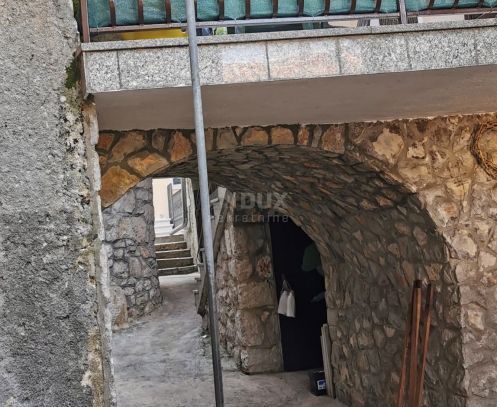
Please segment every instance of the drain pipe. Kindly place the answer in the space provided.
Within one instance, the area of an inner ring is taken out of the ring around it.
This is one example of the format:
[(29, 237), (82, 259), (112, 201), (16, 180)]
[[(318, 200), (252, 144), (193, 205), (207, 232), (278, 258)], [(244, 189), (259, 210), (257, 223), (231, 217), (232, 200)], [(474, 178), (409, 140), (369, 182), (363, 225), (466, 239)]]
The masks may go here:
[(210, 201), (208, 183), (208, 175), (205, 140), (201, 88), (199, 70), (195, 9), (194, 0), (186, 0), (186, 7), (190, 61), (191, 77), (193, 93), (193, 98), (197, 155), (199, 179), (201, 210), (204, 244), (206, 259), (206, 270), (208, 278), (209, 325), (211, 338), (212, 356), (214, 379), (216, 407), (224, 407), (224, 401), (221, 360), (219, 346), (219, 335), (217, 313), (217, 308), (215, 298), (215, 283), (214, 264), (213, 241), (210, 211)]

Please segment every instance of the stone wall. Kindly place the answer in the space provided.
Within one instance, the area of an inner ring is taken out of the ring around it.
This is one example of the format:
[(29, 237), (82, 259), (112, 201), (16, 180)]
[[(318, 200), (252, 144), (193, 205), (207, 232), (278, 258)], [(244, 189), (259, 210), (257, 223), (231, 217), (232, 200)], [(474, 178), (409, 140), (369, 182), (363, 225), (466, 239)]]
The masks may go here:
[[(414, 278), (418, 276), (435, 284), (437, 290), (434, 326), (426, 382), (427, 406), (493, 407), (497, 400), (497, 372), (494, 361), (497, 332), (495, 319), (497, 276), (497, 191), (496, 168), (497, 114), (488, 114), (368, 123), (236, 127), (207, 130), (206, 135), (210, 181), (236, 192), (270, 192), (272, 197), (284, 197), (279, 207), (316, 242), (327, 267), (329, 321), (335, 328), (334, 364), (338, 371), (339, 393), (342, 400), (360, 406), (378, 405), (378, 400), (394, 400), (399, 371), (402, 323), (407, 318), (407, 303)], [(193, 130), (155, 130), (144, 132), (105, 132), (112, 144), (101, 150), (105, 206), (140, 180), (140, 172), (173, 176), (196, 177), (195, 144)], [(136, 148), (130, 142), (132, 133), (142, 140)], [(110, 188), (120, 173), (118, 188)], [(355, 338), (347, 344), (343, 336)], [(383, 328), (384, 338), (377, 330)]]
[(154, 244), (155, 240), (154, 223), (154, 213), (152, 191), (152, 179), (150, 178), (141, 182), (123, 196), (115, 203), (103, 211), (103, 215), (105, 230), (105, 241), (109, 258), (109, 266), (111, 279), (114, 310), (113, 317), (114, 326), (121, 326), (143, 315), (148, 313), (161, 304), (162, 300), (157, 272), (157, 265)]
[(87, 159), (94, 147), (83, 133), (83, 123), (75, 73), (76, 61), (72, 60), (78, 45), (76, 26), (70, 1), (35, 0), (30, 2), (0, 1), (0, 118), (0, 406), (62, 406), (81, 407), (110, 405), (113, 397), (105, 388), (112, 378), (105, 375), (112, 373), (105, 366), (109, 359), (103, 356), (105, 327), (98, 324), (97, 287), (101, 269), (95, 267), (99, 228), (95, 220), (99, 203), (94, 197), (98, 188), (93, 181), (99, 180), (98, 167), (93, 167)]
[(443, 238), (437, 233), (430, 219), (414, 200), (408, 199), (393, 208), (367, 213), (359, 213), (344, 220), (333, 228), (331, 250), (325, 250), (322, 246), (328, 243), (322, 239), (317, 240), (325, 254), (328, 318), (332, 343), (332, 364), (335, 373), (334, 382), (339, 399), (353, 406), (372, 405), (394, 405), (399, 385), (400, 364), (402, 359), (402, 341), (405, 331), (412, 281), (417, 278), (435, 285), (436, 303), (433, 317), (425, 385), (426, 406), (462, 406), (466, 402), (462, 394), (464, 371), (462, 364), (462, 340), (460, 328), (460, 301), (454, 274), (450, 266)]
[(267, 227), (263, 224), (233, 224), (233, 204), (228, 213), (224, 236), (221, 240), (217, 259), (216, 270), (217, 293), (220, 339), (221, 344), (234, 359), (238, 367), (246, 373), (256, 373), (280, 371), (283, 369), (277, 306), (276, 290), (270, 254), (270, 241)]

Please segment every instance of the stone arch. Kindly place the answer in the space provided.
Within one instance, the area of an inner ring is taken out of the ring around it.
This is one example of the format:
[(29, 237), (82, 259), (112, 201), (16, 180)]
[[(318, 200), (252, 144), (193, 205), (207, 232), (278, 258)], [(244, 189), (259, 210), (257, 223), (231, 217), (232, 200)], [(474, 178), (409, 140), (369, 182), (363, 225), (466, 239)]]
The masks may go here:
[[(287, 193), (284, 210), (316, 241), (327, 266), (328, 318), (334, 329), (333, 363), (338, 372), (337, 387), (341, 399), (353, 405), (391, 405), (396, 389), (400, 360), (399, 353), (410, 284), (416, 275), (434, 282), (437, 288), (437, 306), (427, 374), (427, 406), (490, 405), (497, 396), (495, 389), (496, 378), (491, 361), (495, 345), (496, 322), (490, 310), (497, 302), (496, 289), (497, 242), (494, 238), (497, 190), (495, 180), (478, 167), (469, 149), (470, 140), (479, 124), (495, 119), (489, 115), (432, 119), (338, 125), (287, 126), (209, 129), (206, 134), (211, 181), (234, 191), (247, 191)], [(103, 205), (108, 205), (144, 177), (157, 174), (196, 177), (194, 133), (187, 130), (102, 132), (97, 149), (101, 156)]]

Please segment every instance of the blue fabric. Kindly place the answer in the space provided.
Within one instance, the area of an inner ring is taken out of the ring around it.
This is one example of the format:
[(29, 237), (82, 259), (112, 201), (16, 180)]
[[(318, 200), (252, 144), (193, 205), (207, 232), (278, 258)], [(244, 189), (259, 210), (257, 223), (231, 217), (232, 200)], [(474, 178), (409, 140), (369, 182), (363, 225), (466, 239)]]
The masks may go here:
[[(90, 27), (94, 28), (111, 26), (108, 0), (88, 0), (89, 18)], [(116, 10), (116, 25), (133, 25), (138, 24), (138, 8), (136, 0), (115, 0)], [(163, 0), (144, 0), (144, 19), (146, 24), (161, 23), (165, 22), (165, 5)], [(207, 21), (217, 20), (219, 16), (219, 10), (217, 0), (198, 0), (198, 20)], [(237, 20), (245, 18), (245, 0), (225, 0), (225, 19)], [(272, 0), (251, 0), (251, 18), (268, 18), (273, 15)], [(278, 0), (278, 17), (289, 17), (298, 15), (298, 0)], [(318, 16), (324, 14), (324, 0), (304, 0), (304, 16)], [(186, 22), (185, 0), (171, 0), (172, 16), (172, 22)], [(351, 0), (331, 0), (331, 14), (345, 14), (350, 12), (351, 6)], [(356, 7), (356, 13), (369, 13), (374, 12), (376, 5), (376, 0), (357, 0)], [(418, 11), (427, 9), (430, 0), (406, 0), (406, 7), (408, 11)], [(397, 12), (397, 0), (382, 0), (380, 12), (385, 13)], [(452, 8), (454, 0), (435, 0), (433, 8), (440, 9)], [(478, 0), (460, 0), (458, 7), (463, 8), (474, 7), (478, 6)], [(497, 0), (484, 0), (484, 7), (497, 7)]]

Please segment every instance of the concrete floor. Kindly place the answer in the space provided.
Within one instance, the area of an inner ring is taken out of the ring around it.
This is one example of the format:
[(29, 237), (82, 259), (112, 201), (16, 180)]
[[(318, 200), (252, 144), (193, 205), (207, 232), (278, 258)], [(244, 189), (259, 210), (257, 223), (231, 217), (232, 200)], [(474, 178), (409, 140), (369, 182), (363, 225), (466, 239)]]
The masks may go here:
[[(201, 336), (201, 319), (195, 312), (192, 290), (197, 287), (193, 275), (161, 277), (161, 286), (166, 302), (162, 308), (132, 327), (116, 333), (113, 340), (113, 354), (119, 407), (214, 407), (212, 371), (208, 341)], [(339, 407), (343, 405), (325, 397), (316, 397), (308, 391), (308, 381), (306, 372), (271, 374), (247, 376), (237, 370), (226, 356), (223, 360), (225, 395), (225, 403), (227, 407)]]

